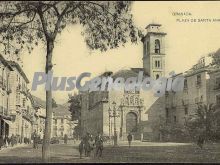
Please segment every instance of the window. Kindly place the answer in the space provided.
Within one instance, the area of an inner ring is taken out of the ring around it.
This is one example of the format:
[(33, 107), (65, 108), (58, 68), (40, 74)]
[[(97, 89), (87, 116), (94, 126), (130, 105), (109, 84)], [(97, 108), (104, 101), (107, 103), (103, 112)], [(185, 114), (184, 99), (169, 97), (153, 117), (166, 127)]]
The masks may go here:
[(188, 115), (188, 107), (186, 107), (184, 108), (185, 114), (186, 115)]
[(26, 100), (27, 99), (23, 98), (23, 102), (22, 103), (23, 107), (25, 107), (25, 104)]
[(160, 54), (160, 42), (157, 38), (155, 41), (155, 53)]
[(197, 75), (197, 79), (196, 83), (197, 85), (201, 85), (201, 75), (199, 75), (201, 74)]
[(215, 81), (215, 88), (218, 89), (220, 88), (220, 77), (217, 77)]
[(161, 66), (161, 64), (159, 60), (155, 60), (155, 68), (160, 68)]
[(216, 98), (216, 104), (219, 105), (220, 105), (220, 95), (217, 95)]
[(160, 61), (158, 61), (158, 68), (160, 68)]
[(185, 89), (188, 88), (187, 79), (185, 77), (184, 82), (184, 87)]
[(156, 81), (159, 77), (159, 76), (157, 73), (156, 77)]
[(63, 119), (61, 119), (61, 123), (63, 124)]

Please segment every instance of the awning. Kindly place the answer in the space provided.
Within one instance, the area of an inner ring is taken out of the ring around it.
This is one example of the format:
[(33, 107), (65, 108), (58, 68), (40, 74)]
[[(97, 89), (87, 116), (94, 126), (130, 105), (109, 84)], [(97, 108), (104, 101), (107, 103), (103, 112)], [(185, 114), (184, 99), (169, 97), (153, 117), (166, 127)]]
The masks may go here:
[(13, 123), (9, 120), (3, 119), (5, 123), (9, 124), (7, 125), (12, 125)]

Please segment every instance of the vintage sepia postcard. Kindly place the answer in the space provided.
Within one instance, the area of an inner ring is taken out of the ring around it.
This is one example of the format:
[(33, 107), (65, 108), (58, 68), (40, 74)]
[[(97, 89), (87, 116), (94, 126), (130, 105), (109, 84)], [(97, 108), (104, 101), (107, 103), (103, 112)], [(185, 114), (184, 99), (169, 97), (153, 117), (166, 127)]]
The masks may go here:
[(93, 163), (220, 163), (220, 13), (220, 1), (91, 1), (0, 1), (0, 163)]

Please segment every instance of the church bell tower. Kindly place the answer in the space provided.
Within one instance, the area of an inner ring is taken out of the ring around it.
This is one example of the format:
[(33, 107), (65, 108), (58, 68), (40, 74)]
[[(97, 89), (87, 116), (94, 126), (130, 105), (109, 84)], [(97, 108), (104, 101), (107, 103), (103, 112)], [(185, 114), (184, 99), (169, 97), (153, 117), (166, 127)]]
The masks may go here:
[(161, 25), (159, 24), (150, 24), (146, 27), (147, 31), (147, 34), (142, 38), (143, 46), (143, 64), (144, 72), (149, 76), (154, 79), (157, 79), (161, 77), (165, 76), (165, 39), (166, 33), (162, 32), (161, 29)]

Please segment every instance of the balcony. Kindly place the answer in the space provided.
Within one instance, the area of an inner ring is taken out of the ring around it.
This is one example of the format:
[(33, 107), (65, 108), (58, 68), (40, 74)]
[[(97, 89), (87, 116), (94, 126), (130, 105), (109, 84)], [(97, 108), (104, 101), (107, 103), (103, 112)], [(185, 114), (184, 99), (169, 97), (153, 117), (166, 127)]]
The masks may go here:
[(30, 121), (33, 121), (34, 117), (33, 118), (33, 113), (31, 113), (31, 111), (26, 110), (28, 109), (22, 108), (22, 116), (26, 119)]

